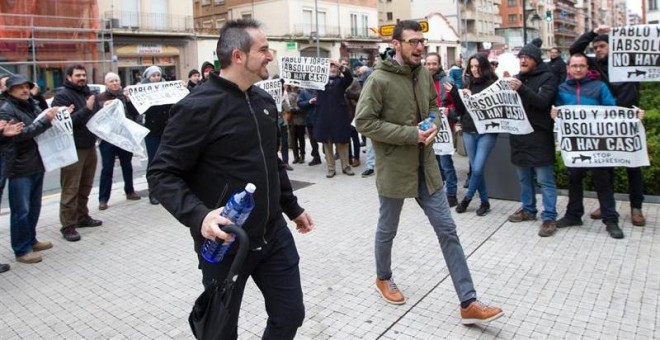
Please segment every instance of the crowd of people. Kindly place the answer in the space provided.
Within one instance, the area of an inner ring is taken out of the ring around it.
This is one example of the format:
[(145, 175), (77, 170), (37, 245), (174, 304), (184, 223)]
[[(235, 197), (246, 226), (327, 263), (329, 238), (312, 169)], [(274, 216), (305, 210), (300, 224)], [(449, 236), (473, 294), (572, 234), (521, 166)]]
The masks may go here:
[[(70, 112), (78, 162), (60, 169), (61, 199), (59, 206), (62, 238), (74, 242), (81, 238), (76, 228), (101, 226), (103, 222), (90, 216), (88, 204), (97, 162), (96, 149), (97, 137), (85, 126), (91, 117), (112, 100), (120, 100), (127, 118), (147, 127), (148, 183), (150, 204), (160, 204), (191, 231), (197, 255), (204, 240), (234, 239), (219, 227), (231, 223), (220, 214), (230, 195), (250, 183), (257, 185), (255, 209), (243, 226), (250, 238), (251, 251), (237, 278), (235, 289), (239, 298), (249, 277), (253, 278), (266, 299), (268, 318), (264, 338), (292, 339), (305, 318), (297, 251), (283, 214), (295, 223), (298, 231), (305, 234), (315, 227), (311, 217), (298, 203), (287, 174), (297, 164), (322, 165), (321, 151), (325, 154), (326, 178), (334, 178), (338, 171), (350, 177), (360, 165), (361, 146), (366, 146), (366, 165), (361, 177), (375, 176), (380, 209), (375, 234), (376, 289), (387, 303), (404, 304), (406, 300), (394, 281), (391, 265), (392, 248), (404, 199), (414, 198), (426, 215), (436, 235), (458, 297), (463, 324), (487, 323), (504, 315), (502, 309), (480, 303), (450, 209), (465, 214), (477, 192), (481, 201), (475, 215), (485, 216), (491, 209), (485, 176), (487, 161), (498, 140), (496, 133), (479, 133), (459, 93), (475, 95), (497, 82), (496, 63), (479, 53), (468, 57), (463, 70), (462, 57), (445, 73), (439, 53), (426, 53), (422, 28), (416, 21), (400, 21), (393, 31), (392, 48), (373, 68), (345, 58), (330, 61), (329, 80), (321, 92), (285, 83), (281, 111), (271, 96), (253, 84), (269, 78), (267, 66), (273, 59), (265, 33), (255, 20), (243, 19), (227, 22), (221, 30), (217, 53), (222, 68), (217, 73), (210, 62), (190, 71), (187, 87), (191, 94), (175, 104), (152, 106), (140, 115), (122, 87), (117, 73), (105, 74), (106, 91), (96, 96), (89, 91), (85, 66), (68, 66), (63, 90), (53, 99), (52, 108), (41, 108), (32, 91), (36, 85), (22, 75), (0, 76), (0, 120), (3, 180), (8, 179), (12, 249), (19, 263), (40, 263), (42, 251), (52, 248), (52, 242), (38, 240), (35, 229), (39, 218), (44, 169), (34, 137), (45, 132), (60, 109)], [(639, 83), (609, 83), (607, 70), (609, 26), (600, 26), (580, 37), (571, 47), (567, 66), (556, 48), (551, 49), (550, 62), (544, 63), (540, 39), (525, 45), (518, 54), (521, 73), (505, 79), (520, 97), (533, 133), (510, 136), (511, 159), (521, 187), (520, 208), (507, 218), (512, 223), (537, 220), (536, 183), (541, 187), (542, 209), (539, 236), (551, 236), (560, 228), (582, 225), (582, 178), (590, 170), (601, 207), (590, 216), (602, 220), (611, 238), (623, 238), (613, 197), (613, 168), (569, 168), (569, 201), (565, 216), (557, 220), (557, 190), (554, 178), (555, 148), (553, 121), (560, 105), (615, 105), (634, 108), (639, 105)], [(452, 130), (460, 128), (470, 164), (465, 195), (459, 201), (457, 176), (451, 155), (434, 154), (434, 145), (438, 121), (425, 131), (417, 126), (432, 113), (446, 115)], [(126, 200), (142, 199), (133, 186), (132, 154), (103, 140), (98, 144), (102, 160), (98, 210), (108, 209), (115, 158), (120, 160)], [(628, 168), (632, 224), (646, 225), (642, 211), (643, 189), (641, 168)], [(204, 287), (210, 290), (228, 274), (232, 260), (211, 264), (198, 256)], [(240, 299), (234, 299), (229, 306), (232, 315), (221, 331), (228, 338), (236, 338)], [(163, 70), (151, 65), (142, 74), (142, 84), (162, 82)], [(594, 59), (583, 54), (589, 43), (596, 51)], [(308, 159), (306, 136), (312, 146)], [(9, 270), (9, 265), (0, 265), (0, 272)]]

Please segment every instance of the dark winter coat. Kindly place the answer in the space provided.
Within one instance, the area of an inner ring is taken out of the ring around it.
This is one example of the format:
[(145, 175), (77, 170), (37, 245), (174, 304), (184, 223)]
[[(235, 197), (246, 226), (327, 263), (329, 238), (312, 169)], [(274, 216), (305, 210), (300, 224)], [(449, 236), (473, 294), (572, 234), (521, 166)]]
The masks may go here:
[(98, 100), (95, 100), (93, 110), (89, 110), (86, 106), (86, 102), (90, 95), (93, 95), (88, 86), (82, 86), (82, 87), (65, 80), (63, 89), (55, 96), (51, 106), (53, 107), (74, 105), (74, 110), (71, 114), (73, 125), (73, 131), (75, 144), (77, 149), (83, 149), (94, 148), (97, 137), (89, 131), (86, 125), (89, 120), (96, 112), (100, 110), (101, 106)]
[(4, 102), (0, 108), (0, 119), (8, 121), (12, 119), (17, 122), (23, 122), (25, 126), (21, 133), (12, 137), (0, 137), (2, 141), (3, 151), (3, 174), (5, 178), (10, 178), (23, 177), (45, 172), (43, 164), (39, 153), (37, 144), (34, 137), (42, 133), (52, 126), (50, 122), (45, 116), (37, 120), (36, 119), (41, 112), (37, 102), (32, 99), (27, 101), (23, 101), (7, 95)]
[(318, 91), (314, 127), (313, 133), (317, 142), (326, 143), (349, 143), (351, 130), (351, 118), (349, 114), (349, 109), (344, 96), (346, 90), (354, 80), (350, 70), (346, 69), (343, 77), (337, 76), (331, 77), (325, 87), (325, 91)]
[(557, 58), (551, 60), (547, 62), (547, 64), (554, 75), (558, 83), (557, 85), (558, 85), (564, 82), (567, 76), (567, 71), (566, 64), (562, 58), (561, 57), (557, 57)]
[(554, 102), (557, 92), (557, 80), (547, 64), (538, 64), (536, 68), (530, 72), (520, 74), (516, 76), (523, 83), (517, 91), (521, 98), (526, 115), (534, 131), (525, 135), (510, 135), (511, 162), (520, 167), (536, 167), (553, 165), (555, 160), (555, 150), (553, 130), (554, 122), (550, 115), (551, 108)]
[(274, 231), (286, 225), (282, 211), (292, 220), (304, 211), (298, 204), (286, 172), (285, 166), (277, 156), (278, 127), (277, 122), (278, 112), (274, 100), (268, 93), (256, 86), (251, 86), (245, 93), (233, 82), (212, 74), (207, 82), (200, 85), (190, 94), (172, 107), (172, 119), (165, 129), (158, 153), (150, 165), (147, 174), (150, 187), (163, 206), (184, 225), (190, 228), (197, 253), (204, 239), (201, 233), (202, 220), (211, 210), (225, 205), (231, 194), (243, 189), (248, 182), (256, 185), (255, 206), (243, 227), (249, 236), (251, 248), (261, 247), (273, 238)]
[[(640, 92), (640, 82), (624, 82), (610, 83), (608, 72), (608, 57), (602, 60), (598, 60), (593, 57), (588, 57), (588, 62), (591, 69), (596, 71), (600, 74), (601, 80), (605, 82), (616, 99), (616, 105), (630, 108), (634, 106), (639, 106)], [(598, 34), (594, 33), (592, 30), (580, 36), (571, 46), (569, 50), (571, 55), (575, 53), (583, 53), (588, 46)]]

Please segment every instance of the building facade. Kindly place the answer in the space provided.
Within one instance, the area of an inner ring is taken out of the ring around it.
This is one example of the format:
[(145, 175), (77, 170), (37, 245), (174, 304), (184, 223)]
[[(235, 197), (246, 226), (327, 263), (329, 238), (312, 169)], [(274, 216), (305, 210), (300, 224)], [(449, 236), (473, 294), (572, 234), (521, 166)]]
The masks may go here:
[(645, 2), (645, 6), (646, 12), (643, 11), (644, 15), (645, 23), (648, 24), (660, 24), (660, 10), (659, 3), (660, 5), (660, 0), (641, 0)]

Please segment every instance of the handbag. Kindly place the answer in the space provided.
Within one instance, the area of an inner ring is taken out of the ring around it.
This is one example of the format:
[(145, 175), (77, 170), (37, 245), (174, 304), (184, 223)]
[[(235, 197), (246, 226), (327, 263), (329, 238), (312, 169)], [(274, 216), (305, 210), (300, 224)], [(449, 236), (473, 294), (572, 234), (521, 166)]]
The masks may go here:
[(461, 125), (456, 124), (456, 129), (454, 133), (454, 140), (456, 152), (457, 153), (462, 156), (467, 156), (467, 154), (463, 138), (463, 132), (460, 126)]

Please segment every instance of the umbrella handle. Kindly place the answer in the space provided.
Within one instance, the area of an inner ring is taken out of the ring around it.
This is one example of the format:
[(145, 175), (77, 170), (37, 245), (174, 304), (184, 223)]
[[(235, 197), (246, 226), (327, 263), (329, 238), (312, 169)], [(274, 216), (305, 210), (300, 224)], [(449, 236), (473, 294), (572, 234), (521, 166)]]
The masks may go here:
[(239, 243), (239, 247), (236, 255), (228, 273), (227, 278), (233, 282), (235, 282), (238, 273), (247, 255), (249, 248), (249, 239), (244, 229), (233, 224), (222, 226), (221, 230), (227, 233), (231, 233), (235, 234), (238, 239)]

